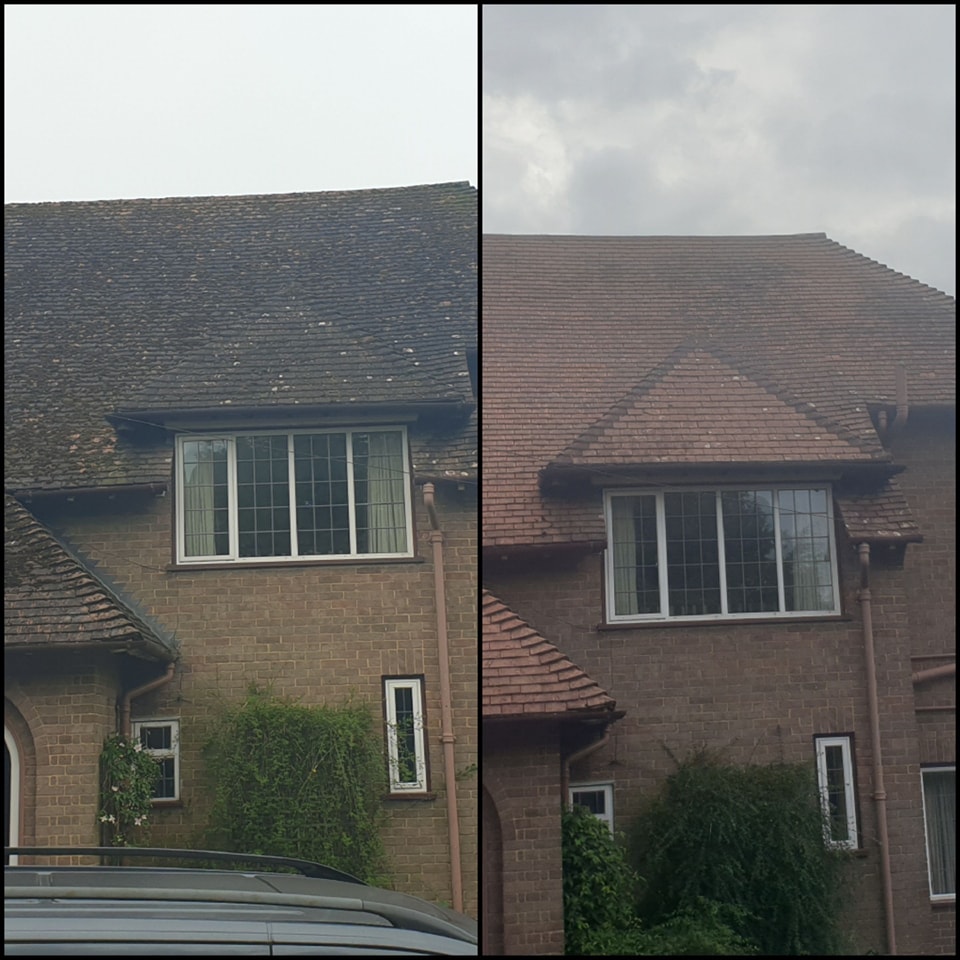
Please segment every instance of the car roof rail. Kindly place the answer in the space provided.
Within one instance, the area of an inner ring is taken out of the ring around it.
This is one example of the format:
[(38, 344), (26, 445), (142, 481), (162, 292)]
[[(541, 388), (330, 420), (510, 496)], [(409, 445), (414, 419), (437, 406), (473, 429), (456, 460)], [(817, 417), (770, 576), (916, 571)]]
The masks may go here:
[(124, 859), (131, 858), (159, 858), (177, 860), (219, 861), (225, 863), (247, 863), (272, 867), (285, 867), (295, 870), (303, 876), (315, 879), (337, 880), (367, 886), (365, 882), (350, 874), (312, 861), (296, 858), (268, 855), (202, 850), (192, 850), (172, 848), (123, 847), (31, 846), (12, 846), (4, 848), (6, 862), (10, 856), (95, 856)]

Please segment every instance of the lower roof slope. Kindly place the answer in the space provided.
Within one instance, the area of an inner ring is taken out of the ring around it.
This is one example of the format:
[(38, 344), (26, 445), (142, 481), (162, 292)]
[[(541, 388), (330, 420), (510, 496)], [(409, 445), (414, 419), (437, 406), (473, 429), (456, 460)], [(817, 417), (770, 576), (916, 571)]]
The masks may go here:
[(135, 651), (138, 656), (170, 662), (177, 652), (172, 643), (143, 621), (107, 586), (66, 549), (27, 509), (11, 496), (5, 494), (5, 599), (4, 644), (6, 650), (63, 650), (77, 647)]
[(584, 672), (488, 591), (484, 590), (482, 598), (482, 719), (569, 717), (611, 713), (616, 702)]

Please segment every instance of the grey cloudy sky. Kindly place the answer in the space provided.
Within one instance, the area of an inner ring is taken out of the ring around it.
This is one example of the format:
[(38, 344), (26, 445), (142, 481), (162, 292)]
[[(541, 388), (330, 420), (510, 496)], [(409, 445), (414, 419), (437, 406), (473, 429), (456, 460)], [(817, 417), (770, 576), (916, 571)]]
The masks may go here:
[(5, 202), (296, 192), (395, 186), (465, 180), (478, 184), (478, 17), (474, 5), (36, 5), (5, 5)]
[(483, 223), (485, 232), (670, 235), (784, 234), (818, 232), (954, 296), (955, 292), (955, 6), (949, 5), (485, 5), (482, 20)]

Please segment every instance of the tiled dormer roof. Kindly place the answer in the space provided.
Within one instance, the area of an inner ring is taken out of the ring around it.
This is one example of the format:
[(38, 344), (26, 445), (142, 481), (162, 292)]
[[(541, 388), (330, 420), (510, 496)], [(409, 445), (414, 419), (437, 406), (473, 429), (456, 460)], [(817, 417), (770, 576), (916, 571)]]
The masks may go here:
[(887, 459), (864, 406), (860, 406), (862, 439), (817, 414), (813, 404), (794, 401), (779, 395), (774, 385), (760, 385), (740, 368), (704, 349), (686, 348), (676, 352), (575, 440), (555, 461), (560, 464), (589, 465), (676, 463), (763, 463)]
[(484, 590), (482, 600), (482, 717), (486, 719), (521, 718), (541, 719), (547, 717), (567, 716), (574, 717), (580, 714), (613, 711), (616, 703), (596, 682), (488, 591)]
[(7, 650), (36, 650), (94, 646), (113, 651), (122, 650), (135, 651), (138, 656), (170, 662), (175, 656), (174, 646), (134, 613), (95, 575), (76, 558), (22, 505), (11, 496), (5, 494), (5, 602), (4, 645)]
[[(623, 484), (624, 474), (606, 469), (612, 465), (704, 470), (710, 465), (802, 463), (806, 480), (821, 468), (875, 470), (880, 485), (892, 469), (871, 417), (881, 407), (892, 417), (899, 364), (904, 366), (910, 408), (946, 408), (955, 405), (955, 300), (817, 234), (764, 237), (631, 237), (485, 236), (482, 244), (483, 521), (485, 546), (551, 545), (604, 539), (601, 511), (549, 493), (566, 471), (602, 485), (608, 477)], [(884, 519), (873, 510), (868, 526), (882, 528)]]
[(150, 199), (71, 203), (13, 204), (5, 207), (6, 488), (49, 489), (155, 482), (169, 477), (168, 456), (136, 449), (112, 424), (164, 421), (174, 410), (216, 414), (240, 410), (294, 416), (303, 408), (418, 405), (419, 410), (438, 408), (460, 425), (460, 432), (447, 430), (445, 450), (436, 459), (434, 476), (475, 474), (476, 446), (468, 422), (473, 399), (466, 355), (477, 347), (477, 191), (464, 182), (388, 189), (267, 196)]

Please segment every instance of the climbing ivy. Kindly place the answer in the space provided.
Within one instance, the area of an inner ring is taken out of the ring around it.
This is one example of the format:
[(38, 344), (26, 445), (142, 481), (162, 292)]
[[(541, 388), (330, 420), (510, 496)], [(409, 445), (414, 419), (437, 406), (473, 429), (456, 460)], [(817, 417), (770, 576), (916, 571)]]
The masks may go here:
[(382, 800), (387, 790), (382, 740), (368, 707), (352, 702), (339, 706), (308, 706), (252, 689), (241, 703), (225, 708), (205, 749), (215, 784), (215, 797), (207, 840), (218, 849), (311, 859), (377, 883), (384, 883), (385, 857), (380, 831), (384, 819)]

